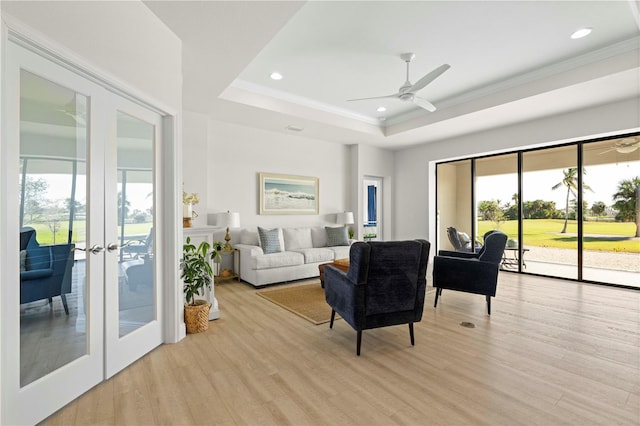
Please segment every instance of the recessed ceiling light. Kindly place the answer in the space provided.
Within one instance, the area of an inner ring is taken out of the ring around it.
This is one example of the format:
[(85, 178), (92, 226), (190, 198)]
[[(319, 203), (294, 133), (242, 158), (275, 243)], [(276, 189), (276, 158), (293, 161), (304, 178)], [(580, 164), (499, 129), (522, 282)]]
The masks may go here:
[(271, 79), (276, 80), (280, 80), (284, 77), (278, 72), (273, 72), (270, 76)]
[(382, 106), (381, 106), (377, 108), (377, 112), (384, 112), (386, 111), (386, 107)]
[(584, 28), (582, 28), (575, 31), (571, 36), (572, 39), (577, 39), (582, 38), (588, 35), (592, 32), (592, 28), (586, 27)]

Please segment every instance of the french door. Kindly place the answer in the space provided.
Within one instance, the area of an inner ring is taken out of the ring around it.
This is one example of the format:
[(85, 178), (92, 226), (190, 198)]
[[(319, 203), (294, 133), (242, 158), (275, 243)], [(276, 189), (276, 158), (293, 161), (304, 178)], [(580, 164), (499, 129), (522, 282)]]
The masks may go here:
[(37, 423), (92, 387), (115, 374), (162, 342), (162, 283), (155, 256), (161, 246), (162, 236), (158, 226), (159, 180), (155, 170), (162, 137), (160, 115), (57, 63), (10, 41), (6, 51), (3, 122), (7, 144), (3, 147), (2, 158), (8, 184), (5, 189), (9, 198), (20, 202), (9, 203), (3, 225), (15, 235), (14, 241), (4, 243), (7, 253), (7, 277), (17, 285), (1, 288), (3, 352), (2, 364), (3, 424)]

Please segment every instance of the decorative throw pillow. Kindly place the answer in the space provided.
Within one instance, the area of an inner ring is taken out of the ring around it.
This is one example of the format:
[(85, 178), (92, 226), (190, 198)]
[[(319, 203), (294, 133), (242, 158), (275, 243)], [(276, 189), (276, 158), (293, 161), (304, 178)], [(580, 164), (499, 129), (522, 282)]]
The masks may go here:
[(281, 239), (281, 232), (280, 228), (276, 228), (268, 230), (260, 227), (258, 227), (258, 233), (261, 247), (264, 253), (266, 254), (282, 252), (283, 250)]
[(349, 245), (347, 231), (347, 227), (325, 227), (327, 235), (327, 246), (345, 246)]
[(284, 228), (283, 231), (284, 243), (284, 247), (286, 251), (298, 250), (301, 249), (311, 248), (313, 247), (312, 243), (311, 228)]
[(21, 250), (20, 253), (20, 271), (26, 271), (26, 267), (27, 251), (25, 250)]

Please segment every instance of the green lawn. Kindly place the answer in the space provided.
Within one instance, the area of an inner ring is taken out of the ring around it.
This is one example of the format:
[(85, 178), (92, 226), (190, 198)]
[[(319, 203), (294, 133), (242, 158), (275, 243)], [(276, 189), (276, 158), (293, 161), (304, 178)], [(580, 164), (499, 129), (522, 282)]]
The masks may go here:
[[(55, 237), (53, 232), (47, 224), (43, 223), (25, 224), (25, 226), (33, 227), (36, 231), (36, 236), (39, 243), (43, 245), (67, 243), (68, 234), (68, 222), (61, 222), (56, 230)], [(152, 223), (125, 224), (125, 235), (144, 239), (148, 233)], [(86, 237), (86, 221), (74, 221), (73, 239), (74, 243), (78, 241), (84, 241)], [(117, 231), (120, 232), (120, 226)]]
[[(635, 224), (628, 222), (601, 222), (589, 221), (584, 223), (584, 250), (640, 253), (640, 239), (634, 238), (635, 232)], [(523, 246), (530, 246), (564, 248), (577, 249), (577, 221), (569, 221), (566, 235), (560, 233), (564, 223), (564, 219), (525, 219), (523, 223)], [(498, 228), (515, 240), (517, 237), (517, 220), (501, 222), (497, 228), (495, 221), (478, 221), (478, 235), (482, 235), (489, 230)]]

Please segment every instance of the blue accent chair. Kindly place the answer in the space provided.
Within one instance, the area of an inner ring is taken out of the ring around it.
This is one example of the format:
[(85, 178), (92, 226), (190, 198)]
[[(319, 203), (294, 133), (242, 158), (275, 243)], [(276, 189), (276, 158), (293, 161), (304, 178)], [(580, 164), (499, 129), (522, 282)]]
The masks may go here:
[(53, 297), (57, 296), (61, 297), (65, 312), (68, 316), (69, 311), (65, 294), (71, 293), (72, 281), (72, 269), (74, 262), (73, 251), (75, 244), (61, 244), (46, 246), (42, 246), (37, 242), (35, 229), (26, 226), (20, 233), (21, 262), (20, 267), (20, 300), (21, 304), (47, 299), (51, 306)]
[(436, 289), (434, 308), (436, 307), (443, 289), (447, 289), (484, 295), (486, 299), (488, 316), (491, 314), (491, 297), (495, 297), (499, 267), (502, 261), (508, 235), (496, 230), (491, 230), (484, 234), (484, 244), (480, 251), (473, 253), (441, 250), (434, 258), (433, 273), (433, 285)]
[(424, 240), (411, 241), (367, 242), (355, 242), (350, 249), (350, 266), (346, 272), (330, 265), (325, 266), (325, 299), (332, 309), (330, 327), (332, 329), (336, 312), (353, 328), (357, 331), (357, 342), (356, 355), (360, 355), (363, 330), (403, 324), (409, 324), (411, 344), (415, 344), (414, 340), (413, 323), (421, 321), (424, 305), (426, 286), (426, 273), (430, 243)]
[(483, 246), (475, 242), (474, 247), (471, 243), (471, 241), (468, 236), (464, 233), (458, 232), (455, 227), (447, 227), (447, 236), (455, 251), (462, 252), (473, 252), (475, 247), (475, 251), (479, 251)]

